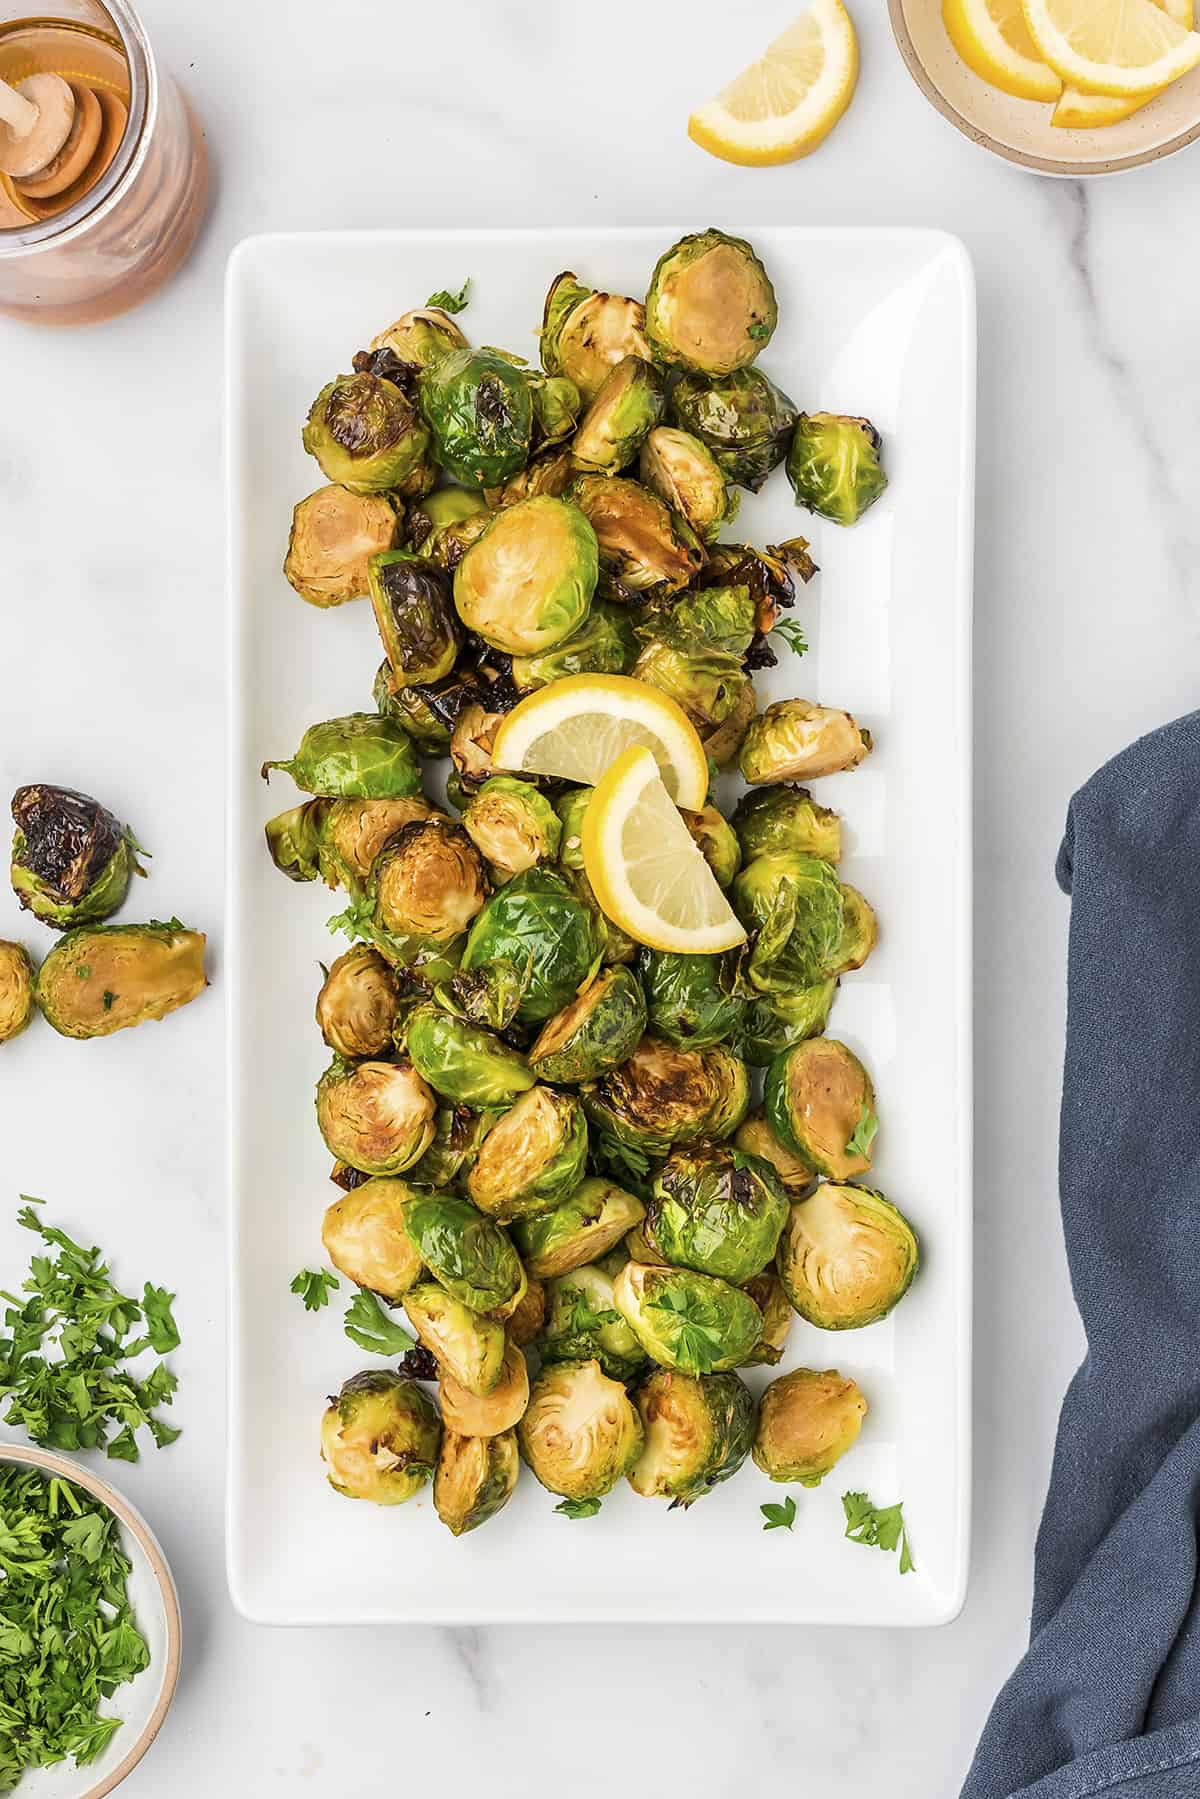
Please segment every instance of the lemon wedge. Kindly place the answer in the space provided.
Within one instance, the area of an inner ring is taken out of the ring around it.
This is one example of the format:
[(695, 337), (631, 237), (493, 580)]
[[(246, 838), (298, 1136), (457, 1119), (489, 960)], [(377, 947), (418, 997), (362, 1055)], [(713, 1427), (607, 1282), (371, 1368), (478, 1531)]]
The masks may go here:
[[(1135, 113), (1165, 90), (1160, 88), (1145, 96), (1123, 99), (1108, 95), (1090, 94), (1069, 86), (1061, 95), (1051, 119), (1053, 127), (1068, 129), (1101, 129), (1119, 122)], [(1193, 0), (1155, 0), (1183, 28), (1190, 31), (1194, 24)]]
[(702, 148), (729, 162), (757, 166), (788, 162), (807, 155), (820, 144), (847, 109), (855, 88), (859, 66), (858, 43), (853, 23), (840, 0), (810, 0), (806, 10), (749, 65), (713, 99), (693, 112), (688, 123), (688, 135)]
[(598, 783), (584, 816), (582, 838), (585, 871), (602, 911), (630, 937), (651, 948), (685, 954), (714, 954), (737, 946), (747, 936), (662, 782), (654, 755), (642, 746), (626, 750)]
[(1040, 53), (1065, 82), (1086, 92), (1123, 98), (1146, 98), (1200, 64), (1200, 35), (1186, 29), (1152, 0), (1023, 0), (1027, 23)]
[(1063, 80), (1050, 68), (1039, 51), (1026, 22), (1022, 0), (943, 0), (943, 21), (957, 53), (969, 67), (991, 85), (1014, 97), (1046, 102), (1055, 102), (1063, 92)]

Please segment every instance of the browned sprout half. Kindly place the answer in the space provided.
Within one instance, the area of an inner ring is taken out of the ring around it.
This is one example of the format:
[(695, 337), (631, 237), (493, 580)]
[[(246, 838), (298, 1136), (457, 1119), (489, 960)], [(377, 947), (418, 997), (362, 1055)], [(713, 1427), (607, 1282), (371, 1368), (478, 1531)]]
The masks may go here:
[(702, 738), (706, 755), (722, 770), (730, 768), (736, 760), (756, 715), (758, 700), (753, 681), (747, 678), (739, 690), (735, 707), (731, 713)]
[(629, 592), (667, 596), (688, 584), (704, 564), (706, 551), (689, 525), (640, 483), (624, 477), (582, 474), (572, 484), (567, 496), (585, 515), (593, 528), (600, 552), (600, 597), (627, 598)]
[(806, 1192), (812, 1188), (816, 1178), (807, 1162), (792, 1151), (780, 1140), (762, 1110), (749, 1115), (736, 1132), (734, 1142), (739, 1149), (767, 1160), (774, 1166), (785, 1186), (795, 1193)]
[(0, 1042), (6, 1042), (17, 1036), (28, 1024), (35, 1008), (34, 994), (35, 972), (32, 961), (21, 944), (0, 939)]
[(872, 1164), (872, 1150), (878, 1126), (872, 1081), (864, 1065), (845, 1044), (827, 1036), (815, 1036), (784, 1049), (770, 1064), (764, 1082), (764, 1107), (774, 1132), (790, 1150), (807, 1162), (815, 1176), (841, 1182), (868, 1171)]
[(541, 1280), (530, 1274), (527, 1281), (526, 1289), (517, 1305), (504, 1320), (510, 1342), (519, 1348), (523, 1348), (534, 1342), (540, 1333), (545, 1320), (547, 1305), (546, 1288)]
[(316, 1002), (316, 1021), (326, 1044), (343, 1058), (356, 1059), (379, 1055), (392, 1045), (392, 1026), (400, 997), (396, 974), (375, 949), (359, 943), (336, 959), (326, 975)]
[(443, 944), (462, 934), (481, 909), (488, 893), (482, 860), (464, 830), (434, 818), (408, 826), (395, 837), (377, 859), (374, 875), (376, 891), (376, 920), (382, 929), (397, 936), (411, 935)]
[(652, 353), (645, 332), (645, 310), (638, 300), (596, 291), (580, 283), (575, 274), (568, 271), (555, 278), (547, 295), (541, 336), (541, 356), (544, 369), (552, 375), (563, 375), (573, 381), (585, 405), (593, 399), (611, 368), (628, 354), (651, 360)]
[(322, 1242), (331, 1263), (350, 1281), (375, 1292), (389, 1302), (400, 1301), (416, 1281), (421, 1269), (421, 1260), (403, 1227), (403, 1209), (413, 1196), (413, 1190), (404, 1180), (382, 1177), (367, 1178), (327, 1208), (322, 1225)]
[(474, 791), (495, 773), (492, 759), (492, 751), (495, 735), (504, 717), (503, 712), (487, 710), (479, 701), (470, 701), (459, 713), (451, 735), (450, 756), (456, 772), (467, 792)]
[(409, 1062), (367, 1061), (354, 1065), (337, 1056), (318, 1083), (316, 1101), (319, 1128), (330, 1153), (369, 1176), (400, 1174), (414, 1165), (431, 1143), (436, 1131), (436, 1100), (431, 1090)]
[(420, 1342), (435, 1357), (442, 1375), (449, 1375), (459, 1387), (482, 1397), (494, 1390), (502, 1377), (507, 1346), (503, 1322), (475, 1311), (434, 1280), (425, 1280), (410, 1288), (403, 1298), (404, 1310)]
[(37, 975), (36, 1000), (48, 1022), (62, 1035), (79, 1039), (99, 1038), (148, 1020), (158, 1020), (197, 997), (207, 985), (204, 965), (205, 935), (172, 922), (85, 927), (66, 933), (45, 958)]
[(753, 1455), (754, 1463), (774, 1481), (815, 1487), (856, 1441), (869, 1406), (857, 1383), (834, 1370), (818, 1371), (800, 1367), (772, 1382), (762, 1396)]
[(368, 563), (373, 554), (393, 548), (400, 530), (403, 512), (386, 494), (352, 492), (344, 487), (329, 483), (296, 504), (283, 572), (290, 584), (303, 599), (320, 608), (331, 608), (368, 594)]
[(443, 1419), (447, 1428), (473, 1437), (494, 1437), (512, 1429), (524, 1414), (529, 1400), (529, 1379), (525, 1358), (521, 1350), (510, 1343), (505, 1353), (499, 1381), (486, 1395), (475, 1394), (457, 1381), (451, 1373), (443, 1369), (439, 1381), (439, 1394)]
[(383, 1505), (397, 1505), (413, 1497), (432, 1477), (439, 1450), (441, 1430), (434, 1404), (416, 1383), (386, 1370), (369, 1370), (346, 1381), (324, 1414), (321, 1431), (321, 1451), (330, 1485), (344, 1496)]
[(453, 319), (440, 307), (411, 309), (371, 340), (370, 350), (390, 349), (401, 363), (427, 370), (453, 351), (468, 347), (468, 340)]
[(744, 1284), (743, 1289), (757, 1306), (763, 1317), (762, 1334), (758, 1342), (745, 1357), (742, 1366), (777, 1365), (782, 1358), (795, 1314), (779, 1276), (773, 1269), (766, 1269)]
[(433, 1487), (434, 1506), (440, 1520), (457, 1538), (487, 1522), (506, 1505), (516, 1485), (520, 1463), (515, 1431), (509, 1431), (493, 1437), (467, 1437), (448, 1427), (444, 1431)]
[(407, 825), (429, 819), (433, 810), (423, 795), (396, 799), (340, 799), (330, 803), (323, 827), (326, 866), (323, 870), (330, 884), (354, 885), (366, 883), (376, 858), (388, 840)]
[(840, 974), (856, 970), (864, 965), (875, 945), (878, 933), (877, 917), (872, 907), (859, 890), (844, 882), (841, 888), (843, 903), (843, 929), (835, 973)]
[(660, 256), (652, 275), (646, 299), (646, 328), (655, 354), (663, 361), (711, 376), (726, 375), (751, 363), (773, 335), (777, 320), (776, 296), (766, 270), (749, 243), (712, 228), (686, 236)]
[(613, 367), (582, 417), (572, 444), (572, 456), (577, 466), (590, 472), (614, 475), (633, 461), (641, 445), (661, 417), (665, 403), (665, 381), (661, 371), (651, 363), (636, 356), (627, 356)]
[(661, 425), (652, 430), (641, 448), (638, 472), (641, 480), (669, 506), (684, 519), (705, 543), (715, 540), (722, 525), (734, 519), (738, 508), (738, 491), (726, 487), (724, 475), (708, 447), (692, 434), (679, 428)]
[(856, 768), (873, 748), (870, 733), (860, 728), (850, 713), (802, 699), (776, 701), (748, 725), (739, 756), (739, 768), (744, 779), (752, 785), (814, 778)]

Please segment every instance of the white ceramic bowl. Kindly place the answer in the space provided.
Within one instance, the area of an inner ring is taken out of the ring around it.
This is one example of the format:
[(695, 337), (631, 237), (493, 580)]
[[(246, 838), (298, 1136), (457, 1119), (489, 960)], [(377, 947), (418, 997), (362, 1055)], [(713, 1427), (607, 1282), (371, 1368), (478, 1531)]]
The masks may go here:
[(105, 1799), (139, 1763), (158, 1733), (174, 1695), (180, 1665), (181, 1625), (178, 1598), (171, 1573), (159, 1544), (143, 1518), (115, 1489), (78, 1461), (23, 1444), (0, 1444), (0, 1460), (67, 1479), (99, 1499), (118, 1520), (123, 1546), (132, 1566), (128, 1587), (139, 1627), (150, 1651), (150, 1666), (106, 1701), (103, 1710), (125, 1720), (97, 1761), (78, 1768), (71, 1759), (48, 1768), (28, 1770), (18, 1785), (22, 1799)]

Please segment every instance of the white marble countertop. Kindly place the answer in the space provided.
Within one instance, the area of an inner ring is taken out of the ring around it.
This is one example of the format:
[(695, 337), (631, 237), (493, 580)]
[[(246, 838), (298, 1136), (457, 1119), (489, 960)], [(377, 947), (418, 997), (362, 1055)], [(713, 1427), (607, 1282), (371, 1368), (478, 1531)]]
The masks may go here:
[[(708, 0), (608, 0), (603, 8), (498, 0), (438, 6), (367, 0), (210, 0), (206, 7), (143, 0), (147, 26), (208, 125), (216, 203), (197, 255), (174, 285), (138, 314), (73, 337), (0, 322), (0, 577), (4, 682), (0, 793), (36, 777), (86, 786), (136, 822), (155, 852), (154, 901), (211, 931), (217, 984), (169, 1033), (131, 1032), (101, 1055), (33, 1030), (3, 1054), (0, 1126), (0, 1253), (7, 1280), (25, 1263), (30, 1241), (9, 1223), (17, 1189), (37, 1194), (180, 1296), (180, 1444), (116, 1475), (162, 1534), (187, 1614), (184, 1681), (161, 1741), (124, 1790), (134, 1799), (306, 1793), (336, 1799), (384, 1779), (416, 1793), (482, 1776), (495, 1799), (666, 1787), (714, 1799), (771, 1787), (835, 1798), (950, 1799), (989, 1704), (1024, 1640), (1032, 1549), (1060, 1395), (1081, 1346), (1063, 1261), (1055, 1180), (1067, 910), (1051, 872), (1071, 789), (1130, 737), (1194, 705), (1200, 612), (1189, 579), (1200, 542), (1196, 258), (1185, 237), (1199, 166), (1194, 154), (1088, 188), (1029, 177), (973, 149), (927, 107), (894, 52), (880, 0), (856, 0), (864, 70), (854, 109), (816, 159), (780, 170), (740, 171), (704, 157), (683, 135), (686, 113), (756, 47), (744, 13)], [(288, 227), (651, 222), (932, 224), (960, 234), (977, 264), (980, 309), (977, 631), (977, 1255), (975, 1532), (971, 1590), (960, 1620), (932, 1634), (720, 1629), (263, 1631), (233, 1614), (223, 1578), (224, 1218), (221, 961), (224, 674), (221, 426), (222, 276), (228, 250), (243, 234)], [(761, 11), (765, 37), (791, 14), (781, 0)], [(21, 933), (13, 903), (0, 904), (0, 934)]]

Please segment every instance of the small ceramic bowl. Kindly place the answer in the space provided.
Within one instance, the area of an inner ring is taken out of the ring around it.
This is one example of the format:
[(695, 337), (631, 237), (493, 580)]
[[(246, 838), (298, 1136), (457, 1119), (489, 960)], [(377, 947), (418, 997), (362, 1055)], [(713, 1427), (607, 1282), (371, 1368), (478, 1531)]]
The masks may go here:
[(1050, 125), (1051, 106), (1009, 97), (989, 85), (964, 64), (951, 43), (942, 20), (940, 0), (889, 0), (890, 22), (902, 55), (917, 85), (941, 114), (976, 144), (1013, 163), (1041, 174), (1072, 178), (1113, 173), (1161, 159), (1200, 138), (1200, 69), (1192, 72), (1128, 118), (1101, 130), (1063, 130)]
[(88, 1766), (77, 1767), (71, 1759), (47, 1768), (28, 1771), (19, 1784), (22, 1799), (100, 1799), (114, 1791), (140, 1761), (158, 1733), (174, 1695), (180, 1666), (181, 1626), (178, 1599), (172, 1575), (159, 1544), (141, 1516), (115, 1489), (76, 1460), (28, 1446), (0, 1443), (0, 1463), (14, 1464), (64, 1478), (95, 1496), (113, 1513), (119, 1524), (124, 1549), (132, 1565), (128, 1586), (138, 1624), (150, 1651), (150, 1666), (105, 1702), (103, 1711), (119, 1715), (124, 1721), (101, 1756)]

